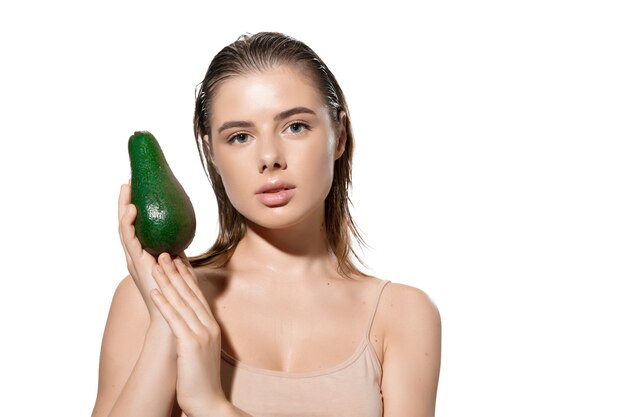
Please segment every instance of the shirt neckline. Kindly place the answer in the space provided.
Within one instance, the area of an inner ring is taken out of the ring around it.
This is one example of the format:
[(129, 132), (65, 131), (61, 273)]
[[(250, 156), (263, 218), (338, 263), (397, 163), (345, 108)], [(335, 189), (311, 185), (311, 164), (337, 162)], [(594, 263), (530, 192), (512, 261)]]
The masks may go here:
[(370, 343), (368, 334), (366, 335), (351, 356), (337, 364), (324, 369), (304, 372), (294, 372), (273, 370), (251, 366), (235, 358), (223, 350), (221, 350), (222, 359), (234, 367), (244, 369), (251, 372), (264, 375), (281, 377), (286, 378), (299, 378), (319, 376), (330, 374), (338, 371), (352, 364), (363, 352), (369, 343)]

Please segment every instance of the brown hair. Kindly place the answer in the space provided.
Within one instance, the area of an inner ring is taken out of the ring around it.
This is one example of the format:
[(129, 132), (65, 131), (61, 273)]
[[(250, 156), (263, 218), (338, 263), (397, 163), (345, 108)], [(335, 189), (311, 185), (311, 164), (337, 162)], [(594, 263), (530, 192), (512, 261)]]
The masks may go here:
[[(231, 44), (225, 47), (214, 57), (196, 94), (194, 121), (194, 131), (199, 155), (217, 199), (219, 218), (219, 231), (215, 242), (211, 248), (201, 255), (190, 258), (192, 266), (208, 265), (219, 267), (225, 266), (246, 231), (245, 219), (233, 206), (227, 196), (221, 179), (212, 163), (211, 124), (212, 106), (216, 90), (221, 83), (231, 77), (252, 72), (259, 72), (282, 65), (291, 65), (300, 69), (314, 81), (334, 123), (336, 132), (341, 132), (341, 112), (345, 112), (347, 137), (343, 154), (334, 162), (334, 175), (330, 191), (325, 201), (325, 223), (329, 248), (335, 255), (338, 262), (338, 270), (345, 278), (354, 274), (365, 275), (356, 265), (354, 260), (364, 265), (352, 247), (353, 237), (360, 245), (364, 244), (349, 210), (350, 203), (349, 192), (351, 184), (351, 167), (354, 143), (349, 114), (345, 97), (334, 76), (317, 54), (302, 42), (280, 33), (263, 32), (252, 35), (244, 35)], [(203, 140), (206, 135), (210, 140)]]

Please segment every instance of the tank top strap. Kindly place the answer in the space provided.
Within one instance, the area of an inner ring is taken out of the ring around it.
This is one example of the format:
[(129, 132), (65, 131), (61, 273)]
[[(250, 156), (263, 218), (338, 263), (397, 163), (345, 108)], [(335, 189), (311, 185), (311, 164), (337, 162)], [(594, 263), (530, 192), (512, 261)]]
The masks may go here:
[(376, 297), (376, 301), (372, 310), (370, 316), (366, 331), (366, 337), (369, 338), (369, 336), (378, 307), (382, 293), (384, 287), (391, 281), (387, 280), (381, 280), (379, 283)]

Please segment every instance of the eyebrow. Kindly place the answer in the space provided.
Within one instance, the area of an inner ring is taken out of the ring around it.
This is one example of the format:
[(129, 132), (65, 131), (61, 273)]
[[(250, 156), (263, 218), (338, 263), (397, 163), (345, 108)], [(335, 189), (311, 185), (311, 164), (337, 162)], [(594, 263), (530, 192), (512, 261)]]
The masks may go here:
[[(279, 121), (289, 117), (293, 115), (302, 113), (311, 114), (315, 115), (316, 113), (312, 110), (306, 107), (300, 106), (283, 111), (279, 113), (274, 117), (274, 121)], [(218, 133), (230, 128), (237, 127), (252, 127), (253, 123), (249, 121), (228, 121), (221, 125), (218, 129)]]

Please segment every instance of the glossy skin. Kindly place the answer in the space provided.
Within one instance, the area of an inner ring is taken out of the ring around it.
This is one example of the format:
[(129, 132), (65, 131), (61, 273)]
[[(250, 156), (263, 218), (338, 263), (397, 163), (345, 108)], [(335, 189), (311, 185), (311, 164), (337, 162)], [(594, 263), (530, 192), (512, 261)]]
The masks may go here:
[[(328, 367), (348, 357), (371, 305), (361, 300), (371, 300), (378, 278), (357, 276), (348, 281), (338, 274), (335, 260), (326, 248), (323, 203), (332, 179), (333, 161), (343, 153), (345, 131), (336, 132), (316, 90), (300, 72), (286, 66), (230, 79), (221, 85), (215, 98), (212, 123), (213, 159), (233, 205), (247, 218), (248, 229), (225, 270), (193, 269), (162, 254), (157, 261), (141, 248), (131, 228), (136, 211), (129, 203), (127, 185), (120, 192), (120, 233), (131, 275), (121, 283), (114, 297), (103, 343), (98, 397), (93, 415), (176, 416), (248, 416), (226, 400), (219, 379), (221, 343), (246, 363), (261, 368), (299, 372)], [(441, 324), (437, 309), (422, 290), (391, 282), (383, 292), (370, 338), (383, 369), (384, 417), (434, 416), (440, 357)], [(258, 196), (259, 189), (278, 180), (292, 188), (287, 197), (278, 197), (279, 204)], [(250, 316), (249, 311), (264, 311), (263, 315)], [(182, 409), (170, 408), (175, 398)], [(284, 112), (296, 108), (300, 110), (286, 117)]]
[[(300, 74), (288, 68), (282, 68), (274, 71), (238, 77), (222, 85), (218, 90), (216, 99), (221, 104), (214, 109), (212, 134), (214, 156), (213, 161), (222, 178), (227, 194), (233, 206), (251, 222), (263, 228), (272, 229), (282, 229), (315, 219), (321, 224), (323, 217), (323, 204), (332, 184), (334, 160), (340, 156), (343, 150), (343, 142), (336, 139), (328, 112), (313, 86), (303, 80)], [(252, 197), (261, 186), (280, 180), (295, 185), (295, 193), (288, 205), (269, 208)], [(277, 114), (294, 111), (291, 115), (274, 120)]]

